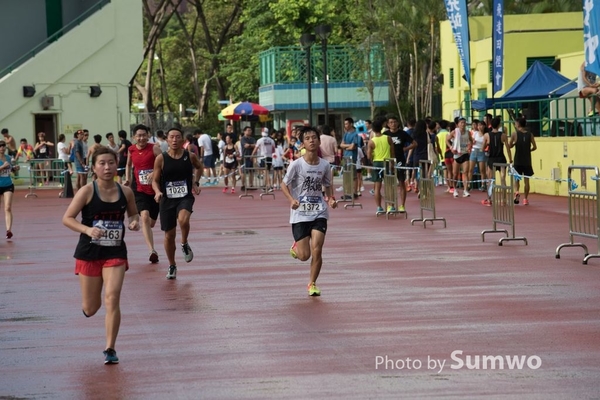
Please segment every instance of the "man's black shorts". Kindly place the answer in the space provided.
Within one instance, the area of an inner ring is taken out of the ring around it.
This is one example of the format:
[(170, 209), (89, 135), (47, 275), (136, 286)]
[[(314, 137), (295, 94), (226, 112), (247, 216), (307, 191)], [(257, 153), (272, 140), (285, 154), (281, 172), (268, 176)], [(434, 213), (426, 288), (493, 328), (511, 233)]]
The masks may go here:
[[(490, 168), (492, 170), (494, 169), (493, 165), (496, 164), (506, 164), (507, 159), (503, 156), (504, 157), (492, 158), (488, 158), (488, 164), (487, 162), (488, 168)], [(496, 167), (495, 170), (497, 171), (501, 171), (501, 167)]]
[(121, 177), (125, 176), (126, 168), (126, 164), (120, 164), (118, 165), (117, 174), (120, 178)]
[(159, 204), (155, 200), (153, 195), (146, 194), (141, 192), (135, 191), (135, 199), (138, 212), (144, 211), (148, 211), (151, 219), (153, 220), (157, 220), (159, 213)]
[(327, 219), (323, 218), (318, 218), (313, 221), (301, 222), (292, 224), (292, 231), (294, 239), (296, 242), (306, 237), (310, 237), (313, 230), (317, 230), (325, 234), (327, 230)]
[(267, 170), (270, 170), (272, 165), (272, 158), (270, 157), (265, 157), (265, 158), (260, 160), (260, 166), (261, 168), (265, 168), (265, 166)]
[(397, 178), (400, 183), (403, 183), (406, 179), (406, 169), (397, 169), (396, 172)]
[(514, 165), (514, 168), (516, 172), (520, 175), (528, 176), (532, 176), (535, 174), (531, 165), (530, 166)]
[(174, 199), (162, 198), (160, 205), (160, 215), (161, 231), (168, 231), (177, 227), (177, 219), (180, 211), (184, 209), (192, 213), (193, 211), (193, 205), (195, 201), (195, 198), (190, 196), (179, 199)]

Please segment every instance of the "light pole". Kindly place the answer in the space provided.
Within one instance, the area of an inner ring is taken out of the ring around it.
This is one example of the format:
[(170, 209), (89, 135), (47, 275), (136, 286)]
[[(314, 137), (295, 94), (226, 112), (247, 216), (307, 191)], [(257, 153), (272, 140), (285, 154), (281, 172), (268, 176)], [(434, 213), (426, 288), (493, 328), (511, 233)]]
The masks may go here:
[(308, 116), (309, 126), (313, 126), (312, 119), (312, 95), (311, 82), (312, 78), (311, 69), (311, 47), (314, 43), (316, 38), (314, 34), (305, 33), (301, 35), (300, 40), (301, 45), (306, 53), (307, 84), (308, 92)]
[(328, 93), (328, 84), (327, 51), (327, 40), (331, 33), (331, 25), (319, 25), (315, 27), (315, 32), (317, 36), (321, 39), (322, 52), (323, 62), (323, 71), (324, 93), (324, 102), (325, 120), (324, 124), (329, 125)]

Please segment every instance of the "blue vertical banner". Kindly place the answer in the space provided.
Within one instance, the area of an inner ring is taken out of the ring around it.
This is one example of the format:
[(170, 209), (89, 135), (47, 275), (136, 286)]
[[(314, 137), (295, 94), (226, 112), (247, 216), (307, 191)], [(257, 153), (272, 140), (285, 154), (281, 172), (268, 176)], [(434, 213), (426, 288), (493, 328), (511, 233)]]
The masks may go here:
[(493, 79), (493, 95), (502, 89), (503, 73), (503, 60), (504, 38), (504, 0), (494, 0), (493, 5), (493, 69), (492, 73)]
[(444, 0), (447, 12), (448, 18), (450, 22), (457, 47), (462, 63), (467, 83), (471, 86), (470, 65), (469, 31), (469, 30), (466, 0)]
[(600, 76), (600, 50), (599, 46), (600, 22), (600, 3), (596, 0), (583, 0), (583, 7), (584, 25), (583, 23), (584, 37), (585, 69), (588, 71)]

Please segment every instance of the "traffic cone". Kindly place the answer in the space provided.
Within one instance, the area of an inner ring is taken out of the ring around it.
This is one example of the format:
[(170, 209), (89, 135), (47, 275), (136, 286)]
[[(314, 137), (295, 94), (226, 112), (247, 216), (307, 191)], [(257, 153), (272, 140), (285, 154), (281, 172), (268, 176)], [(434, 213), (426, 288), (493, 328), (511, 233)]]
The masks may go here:
[(72, 183), (71, 174), (69, 171), (65, 171), (64, 174), (64, 185), (63, 190), (60, 194), (61, 199), (62, 198), (73, 198), (74, 196), (73, 188)]

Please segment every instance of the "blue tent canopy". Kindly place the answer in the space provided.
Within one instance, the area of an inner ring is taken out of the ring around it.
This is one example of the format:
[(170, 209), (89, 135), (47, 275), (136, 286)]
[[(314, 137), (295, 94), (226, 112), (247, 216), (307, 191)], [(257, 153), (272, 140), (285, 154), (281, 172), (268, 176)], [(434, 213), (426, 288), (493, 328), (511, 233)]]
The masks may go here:
[(493, 108), (496, 103), (502, 103), (495, 106), (499, 108), (510, 108), (515, 107), (515, 103), (528, 100), (546, 99), (550, 97), (558, 97), (571, 91), (576, 88), (576, 84), (554, 70), (539, 61), (535, 61), (533, 64), (506, 93), (499, 98), (471, 101), (471, 107), (475, 110), (485, 110)]

